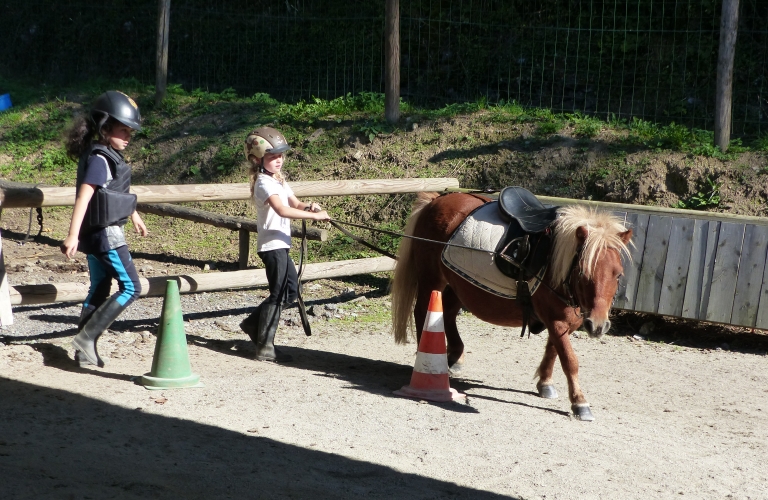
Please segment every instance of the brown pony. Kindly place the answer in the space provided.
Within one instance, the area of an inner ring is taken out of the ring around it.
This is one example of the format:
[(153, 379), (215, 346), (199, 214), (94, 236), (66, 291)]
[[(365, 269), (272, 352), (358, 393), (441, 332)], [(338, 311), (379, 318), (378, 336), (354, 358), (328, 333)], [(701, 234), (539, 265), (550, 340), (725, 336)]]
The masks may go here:
[[(554, 241), (544, 281), (532, 296), (532, 306), (537, 320), (548, 329), (549, 334), (543, 358), (536, 373), (538, 394), (545, 398), (557, 398), (552, 379), (555, 360), (559, 355), (562, 368), (567, 378), (572, 411), (579, 420), (594, 420), (578, 381), (578, 360), (570, 342), (569, 335), (583, 324), (591, 337), (600, 337), (610, 329), (609, 311), (623, 270), (621, 255), (629, 257), (628, 246), (633, 231), (626, 230), (620, 220), (612, 215), (577, 206), (559, 209), (559, 216), (553, 225)], [(448, 363), (454, 375), (464, 363), (464, 346), (456, 326), (456, 316), (462, 307), (483, 321), (502, 326), (522, 326), (523, 312), (517, 300), (500, 297), (475, 286), (446, 267), (440, 260), (444, 245), (403, 237), (398, 252), (398, 259), (392, 284), (392, 316), (395, 339), (398, 343), (406, 342), (411, 321), (411, 308), (418, 329), (424, 323), (432, 289), (442, 291), (444, 325), (446, 334)], [(440, 196), (436, 193), (422, 193), (417, 200), (405, 230), (405, 234), (446, 243), (461, 223), (474, 209), (491, 200), (485, 197), (461, 193), (454, 193)]]

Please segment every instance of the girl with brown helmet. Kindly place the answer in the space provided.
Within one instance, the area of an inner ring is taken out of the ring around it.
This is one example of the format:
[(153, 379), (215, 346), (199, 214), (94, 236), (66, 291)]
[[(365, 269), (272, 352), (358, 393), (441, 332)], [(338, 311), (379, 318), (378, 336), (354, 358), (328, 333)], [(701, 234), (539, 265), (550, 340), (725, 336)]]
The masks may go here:
[(298, 280), (296, 268), (289, 255), (291, 243), (290, 219), (330, 220), (329, 214), (316, 203), (306, 203), (298, 200), (282, 175), (282, 168), (285, 160), (284, 153), (291, 148), (280, 132), (271, 127), (261, 127), (250, 133), (245, 141), (245, 154), (250, 163), (250, 183), (252, 199), (257, 211), (258, 232), (257, 243), (258, 254), (264, 263), (269, 286), (270, 295), (240, 324), (240, 328), (247, 333), (256, 345), (256, 360), (286, 362), (293, 360), (291, 356), (283, 353), (274, 347), (274, 339), (283, 306), (296, 300), (298, 292)]
[[(133, 130), (140, 130), (140, 113), (137, 105), (129, 96), (117, 91), (108, 91), (97, 98), (88, 115), (77, 120), (69, 132), (66, 148), (70, 157), (78, 161), (76, 198), (68, 235), (61, 246), (61, 252), (71, 259), (78, 250), (86, 254), (90, 277), (90, 288), (83, 305), (78, 327), (78, 333), (73, 340), (76, 361), (82, 366), (90, 365), (105, 366), (96, 349), (96, 342), (123, 310), (141, 294), (140, 281), (126, 243), (123, 227), (130, 218), (137, 233), (145, 237), (148, 233), (147, 228), (136, 210), (136, 195), (129, 193), (131, 181), (131, 170), (121, 153), (129, 143)], [(119, 290), (110, 296), (112, 279), (118, 280)]]

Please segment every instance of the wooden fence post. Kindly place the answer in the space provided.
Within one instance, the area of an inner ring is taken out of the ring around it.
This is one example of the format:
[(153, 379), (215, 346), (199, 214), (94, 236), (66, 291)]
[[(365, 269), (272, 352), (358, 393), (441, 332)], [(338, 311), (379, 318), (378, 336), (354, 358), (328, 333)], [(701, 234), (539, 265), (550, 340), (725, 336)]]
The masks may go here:
[(738, 27), (739, 0), (723, 0), (721, 13), (720, 36), (717, 70), (715, 114), (715, 145), (719, 147), (722, 152), (726, 151), (729, 145), (731, 133), (732, 91), (732, 81), (735, 49)]
[(389, 124), (394, 124), (399, 120), (400, 116), (399, 102), (400, 100), (400, 57), (399, 0), (386, 0), (385, 17), (385, 118)]
[(13, 324), (13, 319), (10, 294), (10, 288), (8, 283), (4, 260), (4, 255), (2, 251), (2, 240), (0, 237), (0, 326), (4, 327)]
[(170, 8), (171, 0), (158, 0), (158, 25), (157, 38), (156, 61), (156, 79), (155, 106), (160, 105), (166, 94), (168, 57), (169, 31), (169, 26)]
[(249, 259), (250, 247), (250, 232), (242, 228), (239, 232), (239, 269), (243, 270), (247, 269)]

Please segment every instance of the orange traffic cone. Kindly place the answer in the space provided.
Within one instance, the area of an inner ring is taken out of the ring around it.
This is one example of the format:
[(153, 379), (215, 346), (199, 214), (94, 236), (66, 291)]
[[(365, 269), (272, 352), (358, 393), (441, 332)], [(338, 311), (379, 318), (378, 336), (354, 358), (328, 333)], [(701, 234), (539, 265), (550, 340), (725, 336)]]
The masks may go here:
[(422, 331), (415, 363), (410, 384), (394, 392), (395, 395), (441, 402), (464, 400), (467, 396), (449, 387), (449, 380), (445, 334), (443, 320), (443, 313), (441, 291), (432, 291), (424, 327)]

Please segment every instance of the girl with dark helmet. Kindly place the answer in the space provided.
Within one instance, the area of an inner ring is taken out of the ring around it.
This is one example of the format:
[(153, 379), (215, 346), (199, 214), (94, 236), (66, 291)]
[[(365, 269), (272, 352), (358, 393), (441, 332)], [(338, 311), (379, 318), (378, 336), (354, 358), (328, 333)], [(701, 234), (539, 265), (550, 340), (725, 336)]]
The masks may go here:
[(274, 128), (262, 127), (250, 133), (245, 140), (245, 155), (250, 163), (250, 183), (252, 199), (257, 211), (258, 230), (257, 251), (265, 266), (270, 294), (240, 325), (241, 329), (248, 334), (256, 345), (256, 359), (264, 361), (291, 362), (292, 357), (279, 351), (274, 345), (274, 339), (283, 306), (296, 300), (298, 293), (297, 271), (289, 255), (291, 244), (290, 219), (330, 220), (329, 214), (316, 203), (306, 203), (298, 200), (282, 175), (284, 153), (291, 148), (282, 134)]
[[(77, 334), (73, 340), (76, 361), (82, 366), (90, 365), (105, 366), (96, 349), (97, 340), (125, 308), (141, 294), (140, 281), (127, 246), (123, 227), (130, 219), (137, 233), (145, 237), (148, 233), (147, 228), (136, 210), (136, 195), (129, 193), (131, 181), (131, 168), (120, 153), (129, 143), (133, 130), (140, 130), (140, 113), (137, 105), (129, 96), (117, 91), (108, 91), (97, 98), (88, 115), (77, 120), (69, 131), (66, 147), (69, 157), (78, 161), (76, 198), (68, 235), (61, 246), (61, 252), (71, 259), (78, 250), (86, 254), (90, 277), (90, 288), (82, 308)], [(112, 279), (118, 280), (119, 290), (110, 296)]]

